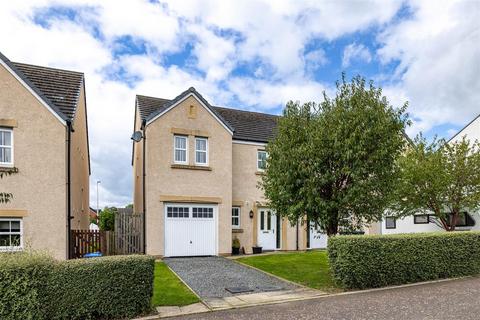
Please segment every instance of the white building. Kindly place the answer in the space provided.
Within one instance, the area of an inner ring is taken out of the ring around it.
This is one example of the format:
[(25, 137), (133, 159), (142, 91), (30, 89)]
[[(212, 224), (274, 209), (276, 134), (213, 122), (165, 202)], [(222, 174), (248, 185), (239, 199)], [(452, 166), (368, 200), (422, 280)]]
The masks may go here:
[[(385, 218), (381, 223), (381, 234), (415, 233), (422, 232), (427, 232), (440, 231), (444, 230), (435, 220), (432, 215), (424, 214), (418, 214), (418, 215), (406, 217), (402, 219), (396, 219), (392, 217)], [(472, 142), (476, 140), (480, 141), (480, 115), (479, 115), (469, 123), (449, 140), (448, 143), (458, 142), (462, 140), (465, 135)], [(460, 220), (456, 228), (458, 230), (480, 230), (480, 212), (465, 212), (460, 218)]]

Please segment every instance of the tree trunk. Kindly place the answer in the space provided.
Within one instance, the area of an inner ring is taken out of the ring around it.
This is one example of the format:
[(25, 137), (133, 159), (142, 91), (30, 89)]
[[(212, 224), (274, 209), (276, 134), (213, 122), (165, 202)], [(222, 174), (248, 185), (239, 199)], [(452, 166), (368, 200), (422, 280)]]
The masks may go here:
[(326, 229), (327, 236), (329, 236), (336, 235), (338, 232), (338, 212), (331, 212), (330, 214), (330, 218), (327, 224)]
[(453, 212), (452, 212), (450, 220), (451, 220), (450, 226), (450, 230), (448, 231), (455, 231), (457, 220), (458, 222), (459, 213), (455, 211)]

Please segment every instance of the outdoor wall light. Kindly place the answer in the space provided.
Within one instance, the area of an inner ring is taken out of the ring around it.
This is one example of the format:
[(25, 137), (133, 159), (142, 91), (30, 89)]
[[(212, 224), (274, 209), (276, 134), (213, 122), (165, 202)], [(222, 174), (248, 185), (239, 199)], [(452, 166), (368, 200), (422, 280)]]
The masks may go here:
[(249, 217), (253, 219), (254, 214), (253, 210), (250, 210), (249, 215)]

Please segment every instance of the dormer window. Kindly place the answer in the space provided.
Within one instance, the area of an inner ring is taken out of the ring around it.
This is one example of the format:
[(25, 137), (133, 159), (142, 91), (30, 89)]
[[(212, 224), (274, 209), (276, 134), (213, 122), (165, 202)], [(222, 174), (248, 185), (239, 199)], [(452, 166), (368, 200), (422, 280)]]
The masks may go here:
[(181, 164), (187, 164), (188, 162), (188, 136), (174, 135), (174, 163)]
[(266, 168), (267, 152), (264, 150), (258, 150), (257, 153), (257, 170), (260, 171), (264, 171)]
[(11, 129), (4, 128), (0, 128), (0, 166), (8, 167), (12, 167), (13, 165), (13, 130)]

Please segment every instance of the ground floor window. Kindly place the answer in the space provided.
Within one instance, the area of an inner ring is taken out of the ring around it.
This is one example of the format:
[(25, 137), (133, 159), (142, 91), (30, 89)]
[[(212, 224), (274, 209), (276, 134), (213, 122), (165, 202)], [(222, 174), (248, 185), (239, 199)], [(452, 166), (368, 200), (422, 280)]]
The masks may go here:
[(232, 207), (232, 228), (240, 228), (240, 207)]
[(414, 215), (414, 224), (428, 224), (429, 222), (429, 215), (425, 215), (427, 214), (423, 215)]
[(386, 229), (395, 229), (396, 227), (396, 219), (393, 217), (386, 217), (385, 219)]
[(17, 250), (22, 249), (23, 245), (23, 232), (22, 219), (16, 218), (0, 218), (0, 251)]
[[(475, 226), (475, 220), (466, 212), (461, 212), (458, 217), (456, 224), (457, 227), (470, 227)], [(452, 219), (452, 217), (449, 218)], [(450, 225), (450, 220), (449, 223)]]

